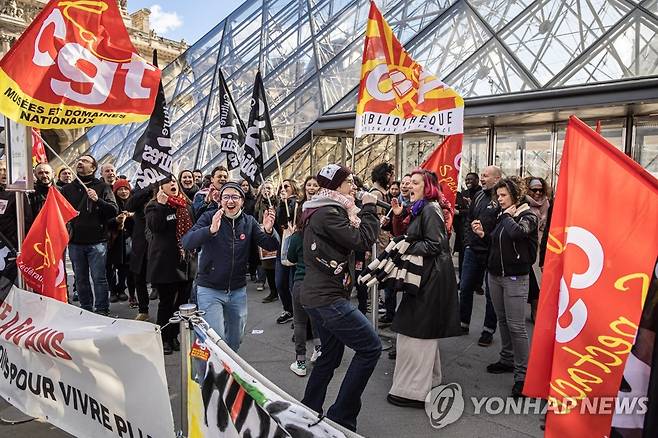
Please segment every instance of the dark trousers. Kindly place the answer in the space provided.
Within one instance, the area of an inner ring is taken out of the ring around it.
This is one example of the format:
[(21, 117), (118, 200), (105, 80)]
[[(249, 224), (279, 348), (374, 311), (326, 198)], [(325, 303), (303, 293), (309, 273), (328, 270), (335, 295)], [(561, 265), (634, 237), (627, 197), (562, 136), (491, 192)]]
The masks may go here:
[(136, 274), (133, 273), (135, 281), (135, 285), (138, 303), (139, 313), (149, 313), (149, 296), (147, 288), (146, 275), (146, 262), (142, 263), (142, 271)]
[[(470, 324), (473, 305), (473, 297), (475, 289), (482, 284), (486, 272), (487, 262), (487, 253), (477, 253), (467, 246), (464, 252), (464, 258), (461, 275), (460, 284), (460, 317), (462, 325), (468, 327)], [(497, 325), (497, 317), (491, 299), (488, 286), (485, 289), (486, 305), (483, 331), (495, 333)]]
[(263, 269), (265, 276), (265, 278), (269, 287), (271, 296), (277, 296), (276, 276), (275, 269)]
[(171, 324), (165, 327), (164, 326), (169, 322), (169, 318), (173, 316), (174, 312), (178, 310), (179, 306), (187, 302), (189, 298), (191, 282), (185, 281), (163, 284), (153, 284), (153, 287), (158, 291), (159, 297), (159, 301), (157, 315), (157, 323), (162, 329), (162, 339), (165, 341), (170, 341), (178, 335), (179, 328), (178, 324)]
[(135, 278), (134, 273), (130, 272), (128, 264), (124, 264), (120, 265), (114, 265), (113, 269), (117, 273), (116, 282), (113, 286), (112, 293), (116, 295), (125, 292), (126, 288), (128, 289), (128, 293), (130, 297), (135, 297)]
[(291, 290), (290, 290), (292, 282), (291, 280), (294, 267), (291, 267), (282, 265), (279, 257), (277, 254), (275, 272), (275, 278), (276, 288), (284, 310), (288, 312), (293, 313)]
[(365, 388), (381, 354), (381, 341), (366, 317), (348, 300), (342, 299), (330, 305), (313, 308), (305, 308), (319, 334), (322, 346), (322, 353), (315, 365), (309, 378), (302, 403), (322, 415), (327, 388), (333, 377), (335, 370), (340, 366), (345, 346), (354, 350), (355, 354), (340, 387), (336, 400), (327, 412), (327, 417), (355, 432), (357, 424), (357, 417), (361, 408), (361, 396)]
[(386, 311), (385, 316), (389, 319), (393, 319), (395, 315), (396, 311), (397, 303), (397, 298), (396, 293), (393, 289), (385, 288), (384, 291), (384, 306)]

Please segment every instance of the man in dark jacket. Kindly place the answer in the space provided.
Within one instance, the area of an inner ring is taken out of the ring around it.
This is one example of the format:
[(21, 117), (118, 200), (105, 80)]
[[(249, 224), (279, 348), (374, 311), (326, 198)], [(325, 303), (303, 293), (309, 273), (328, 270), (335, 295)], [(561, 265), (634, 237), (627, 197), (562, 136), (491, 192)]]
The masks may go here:
[(354, 251), (367, 252), (377, 240), (380, 228), (375, 203), (377, 198), (370, 193), (363, 194), (361, 211), (354, 206), (353, 193), (356, 187), (350, 170), (340, 165), (330, 164), (322, 169), (316, 178), (321, 188), (311, 201), (307, 201), (303, 206), (304, 234), (304, 262), (306, 269), (300, 300), (317, 329), (321, 339), (322, 352), (315, 365), (308, 382), (302, 402), (312, 409), (322, 414), (327, 389), (336, 368), (340, 366), (345, 346), (355, 350), (354, 357), (342, 383), (336, 401), (327, 411), (327, 417), (349, 429), (355, 431), (361, 406), (361, 396), (381, 354), (381, 343), (377, 334), (365, 316), (348, 300), (354, 281)]
[[(479, 191), (471, 201), (466, 222), (464, 241), (464, 258), (460, 274), (460, 317), (463, 334), (468, 334), (472, 311), (474, 291), (482, 284), (487, 266), (489, 247), (489, 241), (474, 233), (472, 227), (474, 222), (481, 224), (486, 234), (490, 233), (495, 226), (499, 210), (493, 189), (502, 176), (501, 170), (496, 166), (488, 166), (483, 170), (480, 178), (483, 190)], [(485, 292), (486, 302), (484, 325), (478, 344), (483, 347), (491, 345), (497, 325), (497, 320), (494, 308), (488, 291)]]
[(466, 188), (457, 194), (455, 204), (455, 208), (453, 224), (453, 228), (455, 232), (455, 239), (453, 251), (459, 253), (458, 261), (458, 265), (460, 276), (462, 268), (464, 255), (464, 242), (466, 227), (470, 228), (470, 223), (467, 223), (469, 209), (472, 202), (475, 198), (477, 193), (483, 189), (479, 184), (479, 177), (477, 173), (473, 172), (469, 172), (465, 178), (465, 182)]
[(218, 193), (222, 186), (228, 179), (228, 170), (223, 166), (221, 165), (213, 168), (211, 175), (211, 185), (207, 188), (200, 189), (195, 195), (192, 206), (195, 217), (198, 218), (204, 213), (209, 210), (216, 210), (218, 207)]
[(45, 203), (48, 193), (50, 187), (54, 185), (54, 173), (52, 167), (47, 163), (40, 163), (35, 167), (34, 172), (35, 179), (34, 188), (34, 192), (30, 193), (28, 197), (34, 218), (38, 215)]
[(182, 244), (185, 250), (201, 249), (196, 280), (197, 290), (197, 302), (200, 310), (206, 311), (205, 318), (208, 323), (229, 346), (237, 353), (245, 329), (247, 314), (246, 275), (252, 241), (266, 250), (273, 251), (279, 249), (279, 237), (274, 228), (275, 212), (271, 210), (264, 216), (262, 226), (251, 216), (243, 213), (244, 193), (238, 183), (229, 182), (222, 185), (219, 194), (221, 208), (206, 211), (182, 238)]
[[(78, 160), (76, 167), (77, 174), (82, 183), (76, 179), (62, 189), (62, 194), (80, 214), (70, 222), (69, 254), (74, 269), (76, 289), (78, 293), (81, 307), (86, 310), (93, 310), (102, 315), (109, 315), (109, 288), (106, 273), (108, 231), (107, 226), (108, 221), (117, 216), (118, 208), (111, 186), (94, 176), (98, 166), (96, 160), (91, 155), (83, 155)], [(93, 296), (89, 279), (90, 273), (94, 284)]]

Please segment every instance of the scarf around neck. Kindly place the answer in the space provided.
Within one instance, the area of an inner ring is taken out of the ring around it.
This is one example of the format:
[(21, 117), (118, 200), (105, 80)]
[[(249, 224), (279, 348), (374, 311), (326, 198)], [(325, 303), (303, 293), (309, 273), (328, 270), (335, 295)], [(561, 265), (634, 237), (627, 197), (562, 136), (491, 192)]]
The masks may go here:
[(185, 251), (182, 246), (181, 240), (184, 234), (191, 229), (193, 225), (193, 221), (187, 207), (187, 202), (184, 197), (176, 196), (169, 196), (166, 204), (176, 210), (176, 237), (179, 254), (181, 260), (185, 259)]
[(361, 220), (357, 215), (360, 210), (355, 204), (353, 199), (343, 195), (337, 191), (324, 188), (321, 188), (311, 199), (311, 200), (304, 203), (303, 210), (311, 209), (329, 205), (336, 205), (345, 209), (348, 215), (351, 225), (356, 228), (360, 227)]

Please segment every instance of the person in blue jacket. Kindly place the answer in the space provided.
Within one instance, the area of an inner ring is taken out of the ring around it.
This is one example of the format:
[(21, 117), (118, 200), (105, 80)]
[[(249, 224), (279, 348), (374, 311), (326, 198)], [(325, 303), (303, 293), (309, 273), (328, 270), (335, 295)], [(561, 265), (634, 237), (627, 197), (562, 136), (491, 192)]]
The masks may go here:
[(203, 213), (193, 227), (183, 236), (182, 245), (186, 250), (201, 249), (196, 280), (197, 288), (197, 302), (200, 310), (206, 311), (205, 318), (208, 323), (229, 346), (237, 353), (245, 329), (247, 314), (246, 276), (250, 250), (253, 240), (255, 244), (267, 250), (273, 251), (279, 249), (279, 237), (274, 229), (275, 213), (271, 208), (264, 216), (262, 227), (253, 216), (242, 213), (245, 195), (239, 184), (234, 182), (224, 183), (219, 192), (220, 209), (216, 207)]

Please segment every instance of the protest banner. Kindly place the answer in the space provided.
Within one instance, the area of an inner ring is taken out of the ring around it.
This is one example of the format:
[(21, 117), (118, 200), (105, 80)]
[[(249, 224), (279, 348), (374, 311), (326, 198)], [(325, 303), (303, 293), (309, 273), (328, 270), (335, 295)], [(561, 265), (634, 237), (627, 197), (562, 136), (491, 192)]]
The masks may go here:
[(112, 438), (174, 438), (174, 428), (164, 367), (162, 344), (158, 328), (150, 323), (128, 320), (118, 320), (98, 315), (44, 296), (13, 288), (0, 306), (0, 396), (28, 415), (42, 419), (77, 437)]

